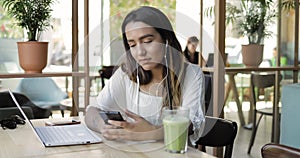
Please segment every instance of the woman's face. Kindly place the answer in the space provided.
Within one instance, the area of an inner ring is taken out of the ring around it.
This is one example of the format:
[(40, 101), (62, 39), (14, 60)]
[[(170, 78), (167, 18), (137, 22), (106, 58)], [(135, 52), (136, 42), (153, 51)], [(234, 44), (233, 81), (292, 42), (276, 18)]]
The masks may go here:
[(193, 53), (197, 51), (196, 50), (198, 44), (195, 42), (189, 42), (187, 46), (189, 51), (189, 52)]
[(165, 46), (161, 36), (160, 35), (153, 27), (142, 22), (131, 22), (127, 24), (125, 28), (125, 32), (127, 39), (128, 45), (129, 43), (131, 53), (133, 57), (140, 66), (145, 70), (151, 70), (160, 66), (162, 66), (161, 63), (163, 62)]

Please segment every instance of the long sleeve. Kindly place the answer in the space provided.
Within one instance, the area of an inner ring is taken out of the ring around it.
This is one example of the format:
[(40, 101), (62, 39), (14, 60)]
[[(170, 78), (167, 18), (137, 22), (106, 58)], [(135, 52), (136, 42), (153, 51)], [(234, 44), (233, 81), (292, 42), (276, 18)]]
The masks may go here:
[(102, 89), (97, 98), (97, 104), (89, 106), (93, 106), (103, 110), (107, 110), (124, 111), (124, 109), (126, 105), (126, 80), (123, 78), (128, 78), (123, 71), (119, 68), (109, 80), (108, 82), (103, 89)]
[(202, 133), (204, 126), (205, 117), (204, 116), (204, 107), (205, 109), (204, 102), (204, 76), (199, 66), (194, 64), (190, 64), (187, 68), (186, 74), (184, 82), (183, 93), (182, 100), (183, 98), (182, 106), (184, 107), (188, 107), (190, 110), (190, 119), (193, 125), (193, 128), (194, 134), (189, 137), (192, 144), (195, 145), (195, 143), (200, 137)]

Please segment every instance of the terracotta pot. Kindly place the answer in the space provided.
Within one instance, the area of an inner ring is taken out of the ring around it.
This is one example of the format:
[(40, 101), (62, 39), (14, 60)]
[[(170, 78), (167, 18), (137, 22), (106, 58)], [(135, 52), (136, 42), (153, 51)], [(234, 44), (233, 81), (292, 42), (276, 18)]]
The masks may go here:
[(46, 67), (47, 63), (48, 43), (49, 42), (35, 42), (32, 41), (28, 42), (17, 42), (18, 46), (19, 62), (21, 67), (25, 72), (26, 73), (42, 73), (42, 70)]
[(251, 67), (258, 67), (261, 63), (263, 59), (263, 51), (264, 45), (254, 44), (251, 44), (247, 45), (242, 45), (242, 52), (243, 62), (246, 66)]

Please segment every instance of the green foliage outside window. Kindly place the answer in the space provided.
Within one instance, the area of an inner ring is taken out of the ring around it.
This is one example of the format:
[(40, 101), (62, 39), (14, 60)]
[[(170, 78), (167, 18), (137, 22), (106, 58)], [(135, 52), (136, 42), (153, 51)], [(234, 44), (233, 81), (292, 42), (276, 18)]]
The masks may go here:
[(121, 38), (121, 24), (123, 20), (128, 13), (134, 9), (138, 8), (140, 6), (152, 6), (157, 8), (163, 11), (168, 17), (172, 23), (173, 27), (174, 27), (175, 18), (176, 14), (175, 12), (176, 6), (176, 0), (128, 0), (124, 1), (116, 0), (111, 0), (110, 3), (110, 33), (111, 37), (116, 38)]
[(18, 38), (22, 38), (23, 36), (23, 32), (21, 28), (17, 26), (17, 22), (11, 17), (10, 17), (4, 9), (0, 5), (0, 38), (11, 38), (15, 39)]

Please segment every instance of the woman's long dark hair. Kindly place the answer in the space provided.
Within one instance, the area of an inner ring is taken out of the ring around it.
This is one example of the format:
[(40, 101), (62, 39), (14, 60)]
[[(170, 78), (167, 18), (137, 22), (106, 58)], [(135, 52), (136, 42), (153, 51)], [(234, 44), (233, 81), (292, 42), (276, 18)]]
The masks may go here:
[[(131, 54), (129, 43), (128, 45), (125, 29), (126, 25), (131, 22), (142, 22), (151, 26), (159, 33), (163, 41), (168, 41), (169, 46), (167, 50), (166, 59), (168, 63), (169, 86), (170, 96), (172, 96), (172, 106), (181, 106), (181, 93), (180, 84), (183, 80), (185, 69), (184, 62), (184, 58), (182, 54), (182, 50), (179, 42), (177, 39), (170, 22), (166, 15), (159, 10), (155, 8), (147, 6), (143, 6), (129, 13), (125, 18), (122, 24), (122, 30), (123, 42), (126, 52), (126, 61), (122, 66), (122, 70), (127, 73), (132, 81), (137, 82), (137, 72), (141, 86), (147, 84), (152, 80), (152, 75), (151, 71), (147, 71), (137, 64), (137, 63)], [(166, 95), (164, 95), (164, 106), (168, 105), (168, 99)], [(163, 77), (168, 73), (166, 71), (167, 67), (164, 66)]]

